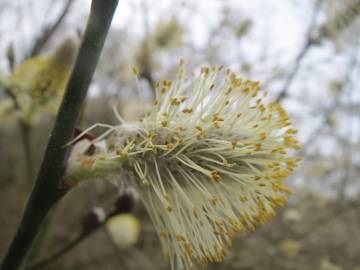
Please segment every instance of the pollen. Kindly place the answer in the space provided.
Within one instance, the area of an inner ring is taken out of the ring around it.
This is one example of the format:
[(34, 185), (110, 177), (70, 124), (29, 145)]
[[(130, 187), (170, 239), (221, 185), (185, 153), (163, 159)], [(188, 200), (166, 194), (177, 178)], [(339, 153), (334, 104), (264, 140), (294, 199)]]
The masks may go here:
[(261, 140), (265, 140), (267, 136), (266, 132), (261, 132), (260, 134), (260, 138)]
[(168, 125), (168, 121), (167, 120), (163, 120), (161, 123), (162, 127), (167, 127)]
[(221, 178), (221, 177), (218, 171), (212, 171), (211, 174), (212, 179), (217, 182), (219, 182)]
[(132, 71), (137, 77), (139, 75), (139, 71), (138, 70), (135, 66), (134, 68), (133, 66)]
[(181, 102), (180, 100), (176, 98), (173, 98), (170, 100), (170, 104), (175, 106), (179, 106)]
[(188, 114), (192, 113), (193, 109), (189, 108), (186, 108), (181, 111), (184, 113), (190, 113)]

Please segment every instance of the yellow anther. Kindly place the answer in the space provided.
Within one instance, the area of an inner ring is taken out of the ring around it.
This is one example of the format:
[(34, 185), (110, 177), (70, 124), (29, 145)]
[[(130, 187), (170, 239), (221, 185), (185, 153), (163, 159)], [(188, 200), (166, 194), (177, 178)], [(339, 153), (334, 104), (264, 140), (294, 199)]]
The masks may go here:
[(186, 238), (182, 235), (179, 234), (175, 234), (175, 237), (177, 241), (186, 242)]
[(174, 98), (170, 100), (170, 104), (172, 105), (179, 106), (180, 104), (180, 100), (176, 99), (178, 98)]
[(191, 108), (186, 108), (181, 111), (184, 113), (192, 113), (193, 109)]
[(255, 151), (260, 151), (262, 146), (262, 144), (258, 143), (260, 144), (255, 144)]
[(197, 211), (197, 209), (195, 208), (193, 208), (193, 212), (192, 210), (194, 217), (198, 219), (199, 217)]
[(237, 141), (233, 141), (232, 143), (231, 141), (232, 149), (234, 150), (237, 144)]
[(174, 148), (174, 144), (172, 143), (167, 143), (166, 146), (168, 150), (173, 149)]
[(218, 171), (215, 170), (211, 172), (211, 176), (214, 181), (219, 182), (220, 182), (221, 177)]
[(228, 168), (235, 166), (236, 164), (235, 163), (231, 163), (226, 160), (225, 159), (223, 163), (225, 167), (230, 167)]
[(168, 232), (165, 230), (161, 230), (159, 233), (160, 237), (167, 238), (168, 236)]
[(167, 127), (168, 125), (168, 121), (167, 120), (163, 120), (161, 123), (161, 124), (163, 127)]
[(266, 132), (261, 132), (260, 134), (260, 138), (261, 140), (265, 140), (267, 137), (267, 136)]
[(132, 67), (132, 71), (137, 77), (139, 74), (139, 72), (137, 68), (136, 67)]
[(220, 128), (220, 126), (218, 122), (216, 121), (214, 121), (212, 125), (213, 125), (214, 128)]
[(209, 68), (207, 67), (202, 67), (201, 69), (201, 73), (205, 75), (207, 75), (209, 72)]

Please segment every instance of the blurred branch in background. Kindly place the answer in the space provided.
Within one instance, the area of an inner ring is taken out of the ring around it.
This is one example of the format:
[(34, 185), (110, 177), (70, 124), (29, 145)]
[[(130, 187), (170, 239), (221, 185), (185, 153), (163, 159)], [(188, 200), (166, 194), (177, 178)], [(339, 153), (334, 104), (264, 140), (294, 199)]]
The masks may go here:
[[(353, 211), (358, 210), (360, 206), (360, 200), (354, 200), (349, 202), (345, 205), (338, 205), (323, 217), (314, 220), (310, 226), (299, 232), (294, 234), (293, 238), (297, 245), (300, 246), (310, 239), (310, 238), (316, 231), (321, 230), (330, 225), (334, 221), (342, 218), (346, 215)], [(261, 265), (269, 265), (270, 262), (276, 260), (277, 257), (281, 261), (281, 246), (276, 245), (276, 247), (268, 252), (264, 255), (252, 262), (239, 265), (236, 269), (246, 270), (253, 269), (258, 269), (257, 266), (261, 267)], [(300, 265), (304, 266), (303, 262), (297, 262), (293, 260), (294, 265), (292, 269), (299, 269), (294, 266), (296, 265)], [(300, 269), (308, 269), (307, 267)]]
[[(26, 178), (30, 183), (34, 176), (34, 168), (32, 156), (31, 145), (31, 130), (30, 126), (20, 119), (19, 118), (18, 123), (19, 128), (21, 135), (22, 143), (24, 151), (24, 156), (26, 167), (27, 173), (27, 177)], [(10, 69), (12, 73), (14, 70), (14, 60), (15, 58), (14, 53), (14, 49), (12, 44), (8, 44), (7, 54), (7, 58)], [(16, 111), (21, 109), (16, 97), (9, 88), (5, 87), (4, 91), (11, 99), (13, 101), (14, 107)]]
[(114, 209), (109, 212), (105, 214), (105, 212), (102, 208), (96, 207), (82, 218), (82, 229), (78, 236), (73, 239), (66, 244), (56, 252), (49, 256), (49, 257), (38, 262), (29, 267), (28, 270), (35, 270), (42, 269), (48, 266), (68, 253), (77, 246), (83, 241), (92, 235), (105, 225), (110, 219), (116, 215), (126, 214), (132, 212), (134, 208), (136, 198), (131, 190), (121, 194), (114, 203)]
[[(351, 80), (351, 76), (358, 64), (359, 47), (354, 49), (354, 53), (350, 55), (349, 63), (346, 67), (343, 80), (340, 84), (340, 87), (337, 92), (337, 96), (333, 98), (333, 103), (321, 112), (322, 120), (319, 124), (317, 128), (311, 133), (306, 142), (303, 146), (300, 154), (305, 156), (306, 152), (321, 134), (321, 130), (325, 127), (328, 120), (329, 120), (330, 114), (336, 110), (339, 106), (341, 101), (341, 97), (344, 93), (344, 91), (350, 84)], [(313, 114), (318, 114), (318, 111)]]
[(142, 0), (142, 10), (144, 21), (144, 26), (145, 32), (143, 40), (141, 45), (141, 51), (138, 56), (139, 59), (138, 59), (140, 67), (140, 75), (139, 73), (140, 78), (144, 78), (148, 83), (151, 91), (152, 97), (154, 100), (155, 98), (155, 86), (154, 88), (155, 82), (152, 73), (152, 65), (151, 67), (152, 60), (152, 56), (150, 40), (149, 19), (149, 13), (148, 4), (146, 0)]
[[(346, 197), (346, 191), (348, 187), (352, 168), (353, 165), (352, 160), (353, 152), (352, 143), (354, 128), (353, 121), (354, 120), (350, 119), (348, 134), (347, 133), (348, 140), (345, 142), (344, 149), (345, 152), (343, 153), (345, 164), (344, 168), (345, 172), (343, 176), (339, 181), (338, 198), (340, 204), (344, 204)], [(354, 50), (353, 54), (349, 55), (352, 56), (348, 65), (347, 70), (344, 81), (340, 90), (341, 92), (345, 92), (351, 84), (351, 76), (358, 66), (359, 62), (360, 47), (358, 45)], [(350, 90), (348, 95), (350, 99), (347, 101), (351, 104), (356, 101), (353, 99), (353, 93), (355, 90)], [(350, 113), (351, 117), (355, 117), (354, 106), (351, 106)]]
[(58, 115), (46, 149), (43, 161), (39, 171), (35, 186), (29, 200), (24, 214), (15, 237), (2, 264), (1, 270), (14, 270), (19, 268), (30, 248), (33, 241), (36, 236), (41, 225), (48, 212), (57, 201), (65, 195), (67, 190), (61, 187), (61, 181), (64, 171), (64, 162), (67, 151), (64, 146), (71, 139), (77, 119), (81, 112), (83, 103), (85, 98), (108, 31), (118, 2), (118, 0), (105, 1), (99, 0), (93, 0), (87, 26), (79, 51), (74, 68), (68, 83), (62, 103), (60, 107)]
[(33, 46), (28, 54), (26, 58), (30, 58), (34, 56), (39, 54), (42, 49), (47, 43), (65, 18), (69, 11), (71, 6), (75, 1), (76, 0), (67, 0), (67, 1), (62, 11), (58, 17), (53, 23), (49, 25), (44, 27), (43, 31), (39, 37), (36, 40)]
[(112, 212), (107, 215), (105, 219), (100, 222), (96, 224), (94, 224), (94, 227), (90, 230), (84, 230), (76, 237), (68, 243), (66, 244), (59, 250), (47, 258), (40, 261), (29, 267), (28, 270), (34, 270), (43, 269), (47, 267), (51, 264), (65, 255), (77, 246), (94, 233), (104, 226), (109, 219), (116, 213)]
[(322, 0), (316, 0), (315, 3), (313, 11), (308, 28), (306, 34), (305, 38), (305, 42), (299, 53), (296, 58), (295, 62), (292, 67), (287, 77), (286, 77), (284, 85), (280, 91), (278, 96), (276, 100), (278, 102), (285, 98), (287, 96), (289, 89), (291, 86), (300, 68), (302, 62), (305, 57), (310, 49), (313, 44), (314, 46), (313, 38), (314, 30), (316, 29), (318, 16), (320, 11), (321, 7)]
[(360, 31), (359, 25), (357, 24), (360, 13), (360, 0), (346, 0), (344, 1), (326, 1), (325, 10), (327, 14), (328, 19), (322, 24), (319, 30), (318, 36), (318, 40), (321, 41), (326, 39), (333, 41), (337, 49), (341, 49), (341, 47), (348, 47), (352, 45), (358, 45), (359, 41), (359, 37)]

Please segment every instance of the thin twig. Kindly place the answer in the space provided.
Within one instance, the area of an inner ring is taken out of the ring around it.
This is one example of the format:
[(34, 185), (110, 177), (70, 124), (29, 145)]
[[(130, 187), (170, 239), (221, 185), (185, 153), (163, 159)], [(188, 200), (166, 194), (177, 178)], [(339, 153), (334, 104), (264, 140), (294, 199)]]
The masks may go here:
[[(26, 167), (27, 174), (27, 178), (31, 180), (34, 176), (34, 168), (32, 160), (31, 141), (30, 135), (31, 131), (31, 129), (29, 125), (20, 119), (18, 119), (18, 124), (21, 135), (22, 142)], [(4, 92), (12, 99), (14, 106), (15, 110), (21, 110), (20, 106), (15, 95), (11, 92), (11, 90), (5, 87)]]
[(47, 266), (48, 266), (69, 252), (83, 241), (95, 233), (98, 229), (102, 228), (105, 223), (113, 216), (117, 214), (116, 210), (107, 214), (105, 219), (101, 222), (95, 227), (88, 231), (83, 231), (76, 237), (56, 252), (51, 255), (47, 258), (34, 264), (27, 269), (29, 270), (37, 270), (42, 269)]
[(60, 25), (66, 16), (70, 8), (74, 1), (75, 0), (68, 0), (58, 18), (50, 25), (46, 27), (43, 31), (43, 32), (39, 38), (38, 38), (30, 51), (29, 55), (25, 58), (30, 58), (38, 54), (39, 54), (42, 49), (47, 43)]
[(300, 68), (300, 66), (303, 60), (309, 51), (309, 50), (314, 43), (313, 42), (313, 38), (312, 38), (314, 30), (315, 29), (317, 20), (321, 5), (322, 0), (316, 0), (313, 13), (311, 19), (306, 35), (306, 39), (305, 43), (296, 58), (293, 68), (288, 75), (285, 81), (284, 85), (279, 94), (276, 100), (278, 102), (286, 97), (289, 90)]
[(142, 10), (144, 21), (144, 27), (145, 31), (144, 38), (142, 44), (142, 48), (143, 52), (141, 56), (140, 62), (141, 66), (140, 77), (145, 79), (148, 83), (151, 91), (152, 98), (155, 99), (156, 94), (155, 93), (156, 90), (154, 86), (155, 84), (152, 73), (152, 69), (151, 65), (152, 59), (151, 51), (149, 42), (150, 38), (149, 22), (149, 18), (147, 1), (142, 1)]
[(94, 231), (90, 233), (83, 233), (78, 236), (70, 242), (48, 258), (31, 266), (28, 270), (35, 270), (42, 269), (48, 266), (64, 255), (66, 254), (79, 244), (90, 235), (94, 232)]
[[(17, 120), (18, 124), (21, 135), (26, 167), (27, 175), (27, 179), (28, 179), (32, 180), (34, 176), (34, 169), (32, 161), (31, 141), (30, 136), (31, 130), (30, 126), (20, 119)], [(10, 45), (8, 49), (7, 58), (10, 70), (13, 72), (15, 67), (14, 66), (14, 50), (12, 45)], [(5, 87), (4, 92), (12, 99), (14, 106), (15, 110), (21, 110), (21, 108), (16, 97), (13, 93), (9, 88)]]
[(86, 29), (73, 70), (66, 88), (65, 94), (56, 119), (55, 124), (48, 143), (36, 182), (17, 232), (1, 266), (1, 270), (15, 270), (19, 268), (30, 248), (33, 241), (36, 236), (41, 225), (48, 212), (57, 201), (65, 195), (67, 190), (60, 188), (62, 179), (65, 169), (65, 158), (67, 151), (63, 146), (70, 140), (77, 120), (82, 109), (82, 106), (97, 63), (118, 2), (118, 0), (92, 0), (90, 15)]
[(22, 138), (22, 142), (24, 150), (26, 166), (28, 175), (27, 178), (32, 180), (34, 176), (34, 170), (32, 154), (31, 145), (31, 127), (27, 124), (20, 120), (19, 121), (19, 126), (21, 133)]
[(335, 110), (339, 105), (340, 101), (341, 101), (340, 96), (349, 85), (351, 80), (351, 76), (353, 72), (357, 66), (359, 60), (358, 52), (359, 54), (359, 48), (354, 49), (354, 54), (351, 54), (348, 65), (347, 66), (345, 72), (345, 76), (341, 84), (341, 88), (337, 91), (341, 94), (335, 97), (332, 105), (325, 109), (323, 113), (322, 112), (323, 117), (317, 128), (312, 132), (307, 141), (303, 146), (300, 155), (304, 155), (306, 150), (307, 150), (321, 133), (320, 131), (326, 126), (326, 122), (328, 118), (329, 114)]
[(95, 223), (90, 226), (83, 225), (83, 229), (81, 233), (75, 238), (57, 251), (48, 257), (42, 260), (31, 265), (27, 270), (36, 270), (41, 269), (51, 264), (69, 252), (84, 240), (92, 235), (106, 224), (109, 219), (114, 216), (125, 213), (130, 213), (133, 208), (133, 198), (129, 194), (125, 193), (115, 201), (114, 206), (115, 204), (115, 209), (107, 213), (104, 220), (100, 221), (97, 224)]

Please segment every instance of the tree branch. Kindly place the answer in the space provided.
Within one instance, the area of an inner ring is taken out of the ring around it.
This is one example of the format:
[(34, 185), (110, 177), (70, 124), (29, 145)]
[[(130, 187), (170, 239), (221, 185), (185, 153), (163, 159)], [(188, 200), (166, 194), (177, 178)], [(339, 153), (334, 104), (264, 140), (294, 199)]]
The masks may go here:
[(53, 254), (48, 258), (44, 259), (44, 260), (39, 262), (27, 269), (30, 270), (34, 270), (43, 269), (51, 264), (61, 257), (66, 254), (79, 244), (85, 239), (89, 236), (95, 231), (90, 232), (92, 233), (83, 233), (79, 235), (74, 239), (63, 247), (58, 251)]
[(53, 23), (53, 24), (46, 27), (41, 35), (38, 39), (36, 39), (35, 43), (30, 51), (29, 55), (25, 58), (30, 58), (40, 53), (41, 50), (46, 44), (50, 39), (62, 22), (66, 16), (70, 8), (74, 1), (75, 0), (68, 0), (59, 16)]
[(287, 96), (287, 93), (293, 82), (293, 81), (297, 74), (300, 68), (300, 66), (303, 60), (307, 54), (309, 50), (314, 43), (313, 44), (313, 39), (312, 37), (314, 29), (315, 29), (318, 16), (320, 9), (321, 4), (322, 0), (316, 0), (313, 13), (311, 19), (306, 35), (306, 40), (304, 45), (300, 51), (295, 61), (293, 68), (288, 75), (285, 81), (284, 85), (279, 94), (276, 100), (278, 102), (280, 101)]
[[(30, 137), (31, 129), (29, 125), (20, 119), (17, 120), (18, 124), (21, 135), (23, 148), (24, 152), (25, 163), (27, 172), (27, 178), (31, 181), (34, 176), (34, 168), (32, 160), (31, 142)], [(7, 95), (11, 98), (14, 104), (14, 108), (17, 110), (21, 110), (20, 106), (15, 95), (7, 88), (3, 89)]]
[(87, 26), (74, 67), (67, 86), (64, 97), (57, 116), (54, 127), (49, 140), (34, 188), (29, 200), (24, 214), (15, 237), (1, 266), (1, 270), (15, 270), (19, 268), (25, 257), (36, 235), (43, 220), (52, 206), (62, 197), (66, 194), (66, 190), (59, 187), (65, 170), (65, 156), (67, 151), (63, 146), (71, 139), (72, 133), (81, 110), (97, 63), (118, 2), (118, 0), (93, 0)]
[[(22, 144), (24, 152), (25, 162), (27, 173), (27, 179), (32, 180), (34, 176), (34, 169), (32, 159), (31, 142), (30, 137), (31, 129), (29, 125), (20, 119), (17, 120), (22, 139)], [(12, 73), (14, 70), (14, 50), (12, 45), (11, 43), (8, 47), (7, 52), (7, 58), (10, 69)], [(16, 97), (9, 88), (5, 87), (4, 91), (12, 100), (14, 104), (14, 108), (17, 110), (21, 110), (20, 105)]]
[[(323, 118), (316, 129), (312, 132), (303, 146), (300, 155), (306, 154), (306, 150), (310, 147), (320, 134), (322, 129), (327, 126), (326, 123), (328, 118), (331, 113), (337, 109), (340, 104), (341, 97), (344, 93), (344, 91), (349, 85), (351, 81), (351, 76), (357, 66), (359, 61), (358, 56), (358, 52), (359, 50), (357, 46), (354, 51), (354, 53), (350, 55), (350, 59), (345, 71), (345, 76), (338, 91), (338, 95), (334, 97), (332, 104), (328, 107), (321, 113)], [(315, 112), (316, 116), (320, 112)]]
[(75, 238), (60, 249), (45, 259), (36, 263), (28, 268), (28, 270), (36, 270), (43, 269), (53, 263), (64, 255), (71, 251), (74, 248), (78, 245), (84, 240), (86, 239), (101, 228), (108, 220), (114, 213), (109, 213), (111, 214), (107, 215), (106, 219), (97, 225), (96, 227), (89, 231), (84, 231), (81, 233)]

